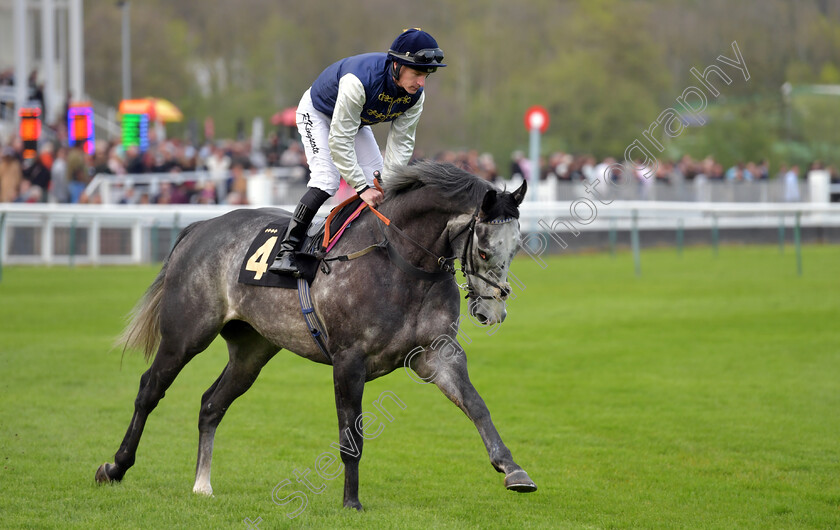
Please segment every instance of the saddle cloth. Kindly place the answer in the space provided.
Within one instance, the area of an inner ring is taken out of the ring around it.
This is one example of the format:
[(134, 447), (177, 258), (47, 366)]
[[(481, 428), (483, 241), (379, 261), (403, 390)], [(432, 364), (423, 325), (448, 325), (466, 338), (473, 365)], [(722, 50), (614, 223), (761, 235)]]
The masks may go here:
[[(273, 262), (279, 251), (279, 246), (291, 219), (287, 217), (278, 217), (259, 232), (251, 244), (243, 260), (239, 273), (238, 282), (251, 285), (292, 289), (298, 289), (297, 279), (289, 275), (282, 275), (270, 272), (268, 268)], [(324, 235), (326, 231), (326, 218), (321, 217), (314, 219), (308, 230), (300, 251), (295, 254), (296, 261), (304, 279), (311, 285), (318, 271), (318, 265), (328, 250), (324, 245)], [(360, 198), (347, 204), (333, 215), (330, 224), (330, 234), (334, 234), (330, 248), (344, 232), (345, 224), (357, 211), (362, 202)]]

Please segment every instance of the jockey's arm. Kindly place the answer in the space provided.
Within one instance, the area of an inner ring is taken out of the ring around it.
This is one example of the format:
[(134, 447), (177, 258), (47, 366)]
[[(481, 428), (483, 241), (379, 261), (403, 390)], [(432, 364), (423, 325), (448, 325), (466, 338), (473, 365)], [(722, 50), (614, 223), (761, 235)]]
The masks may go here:
[(367, 181), (358, 162), (355, 150), (355, 139), (361, 124), (361, 114), (366, 99), (364, 85), (355, 75), (347, 74), (340, 79), (336, 101), (331, 122), (328, 142), (333, 162), (344, 180), (354, 188), (359, 193), (367, 188)]
[(417, 102), (404, 113), (393, 121), (390, 128), (387, 140), (384, 158), (382, 181), (388, 178), (389, 174), (397, 167), (408, 164), (414, 151), (416, 130), (423, 107), (426, 92), (422, 92)]

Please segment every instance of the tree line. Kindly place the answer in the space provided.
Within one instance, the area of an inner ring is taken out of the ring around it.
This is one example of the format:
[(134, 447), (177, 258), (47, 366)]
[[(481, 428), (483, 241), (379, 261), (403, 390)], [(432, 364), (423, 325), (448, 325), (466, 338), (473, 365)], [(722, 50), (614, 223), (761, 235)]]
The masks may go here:
[[(491, 152), (502, 163), (514, 149), (526, 149), (528, 137), (523, 124), (523, 111), (535, 103), (548, 108), (552, 123), (544, 138), (543, 151), (563, 150), (568, 152), (618, 156), (689, 86), (697, 83), (690, 68), (702, 70), (722, 55), (731, 57), (731, 42), (737, 41), (751, 78), (727, 86), (705, 109), (703, 126), (688, 126), (679, 137), (666, 139), (667, 156), (689, 154), (697, 158), (712, 154), (726, 164), (752, 159), (809, 163), (814, 157), (838, 164), (840, 99), (797, 91), (785, 97), (781, 85), (840, 84), (840, 0), (517, 0), (468, 0), (461, 2), (434, 0), (409, 5), (382, 0), (344, 2), (273, 0), (204, 1), (148, 0), (131, 3), (132, 94), (168, 98), (199, 124), (212, 116), (218, 136), (233, 137), (240, 126), (259, 116), (266, 120), (280, 109), (293, 105), (325, 66), (347, 55), (386, 49), (404, 26), (423, 27), (438, 39), (449, 65), (429, 78), (427, 104), (418, 132), (418, 149), (428, 155), (450, 147)], [(121, 96), (120, 10), (112, 0), (85, 1), (86, 86), (92, 97), (116, 106)], [(174, 134), (184, 134), (189, 123), (175, 125)]]

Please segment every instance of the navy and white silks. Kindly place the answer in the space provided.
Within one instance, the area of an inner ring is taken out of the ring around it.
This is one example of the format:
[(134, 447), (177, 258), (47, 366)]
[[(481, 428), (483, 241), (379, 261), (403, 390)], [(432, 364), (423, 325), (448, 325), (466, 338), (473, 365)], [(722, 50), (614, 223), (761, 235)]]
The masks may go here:
[[(396, 86), (391, 74), (392, 60), (384, 53), (368, 53), (343, 59), (326, 68), (302, 97), (297, 109), (297, 122), (310, 168), (311, 176), (308, 186), (318, 188), (332, 195), (338, 190), (341, 176), (358, 192), (373, 184), (372, 175), (375, 170), (381, 170), (384, 180), (393, 168), (408, 163), (414, 150), (415, 134), (425, 97), (422, 88), (412, 95)], [(383, 159), (370, 126), (381, 122), (391, 122)]]

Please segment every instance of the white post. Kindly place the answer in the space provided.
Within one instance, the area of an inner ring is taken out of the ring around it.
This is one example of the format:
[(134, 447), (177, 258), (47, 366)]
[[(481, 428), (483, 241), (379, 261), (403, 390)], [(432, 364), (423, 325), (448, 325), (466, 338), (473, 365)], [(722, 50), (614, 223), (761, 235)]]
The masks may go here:
[(807, 177), (808, 189), (809, 187), (810, 202), (818, 204), (826, 204), (830, 203), (830, 173), (826, 170), (815, 170), (808, 171)]
[(100, 263), (100, 236), (101, 222), (99, 217), (93, 217), (90, 222), (88, 239), (89, 249), (89, 256), (92, 264), (97, 265)]
[(111, 179), (106, 176), (102, 178), (100, 189), (100, 193), (102, 204), (114, 204), (112, 193)]
[(56, 104), (55, 57), (55, 9), (54, 0), (42, 0), (41, 22), (42, 52), (42, 65), (44, 76), (44, 103), (45, 107), (43, 115), (43, 120), (45, 124), (54, 124), (57, 114)]
[[(527, 194), (530, 194), (532, 202), (540, 201), (539, 193), (540, 185), (540, 166), (539, 162), (540, 142), (540, 124), (536, 124), (532, 123), (530, 130), (530, 168)], [(538, 232), (538, 226), (537, 221), (533, 221), (527, 229), (532, 232)]]
[(138, 264), (142, 263), (142, 221), (138, 219), (133, 222), (131, 230), (131, 259), (133, 263)]
[(532, 124), (530, 131), (530, 140), (529, 144), (530, 150), (530, 173), (528, 185), (531, 189), (528, 190), (535, 201), (539, 199), (540, 174), (541, 170), (539, 162), (540, 144), (540, 126)]
[[(829, 171), (822, 169), (816, 169), (808, 172), (807, 177), (807, 182), (810, 202), (813, 204), (819, 204), (826, 205), (830, 203), (830, 189), (831, 185)], [(814, 221), (819, 222), (823, 221), (826, 217), (826, 213), (815, 213), (810, 216)]]
[(19, 110), (25, 106), (28, 99), (27, 81), (28, 75), (26, 37), (25, 33), (26, 25), (26, 0), (14, 0), (13, 11), (13, 27), (15, 47), (15, 123), (19, 124), (20, 121)]
[(82, 0), (68, 0), (69, 18), (70, 78), (70, 87), (72, 94), (71, 99), (75, 101), (83, 101), (85, 97), (84, 82), (84, 55), (83, 16), (83, 5)]
[(252, 126), (251, 149), (253, 153), (259, 152), (262, 146), (262, 141), (264, 133), (264, 126), (263, 121), (261, 117), (255, 117), (252, 121)]
[(54, 262), (53, 255), (54, 220), (50, 214), (45, 215), (41, 230), (41, 253), (42, 259), (46, 264), (50, 265)]

